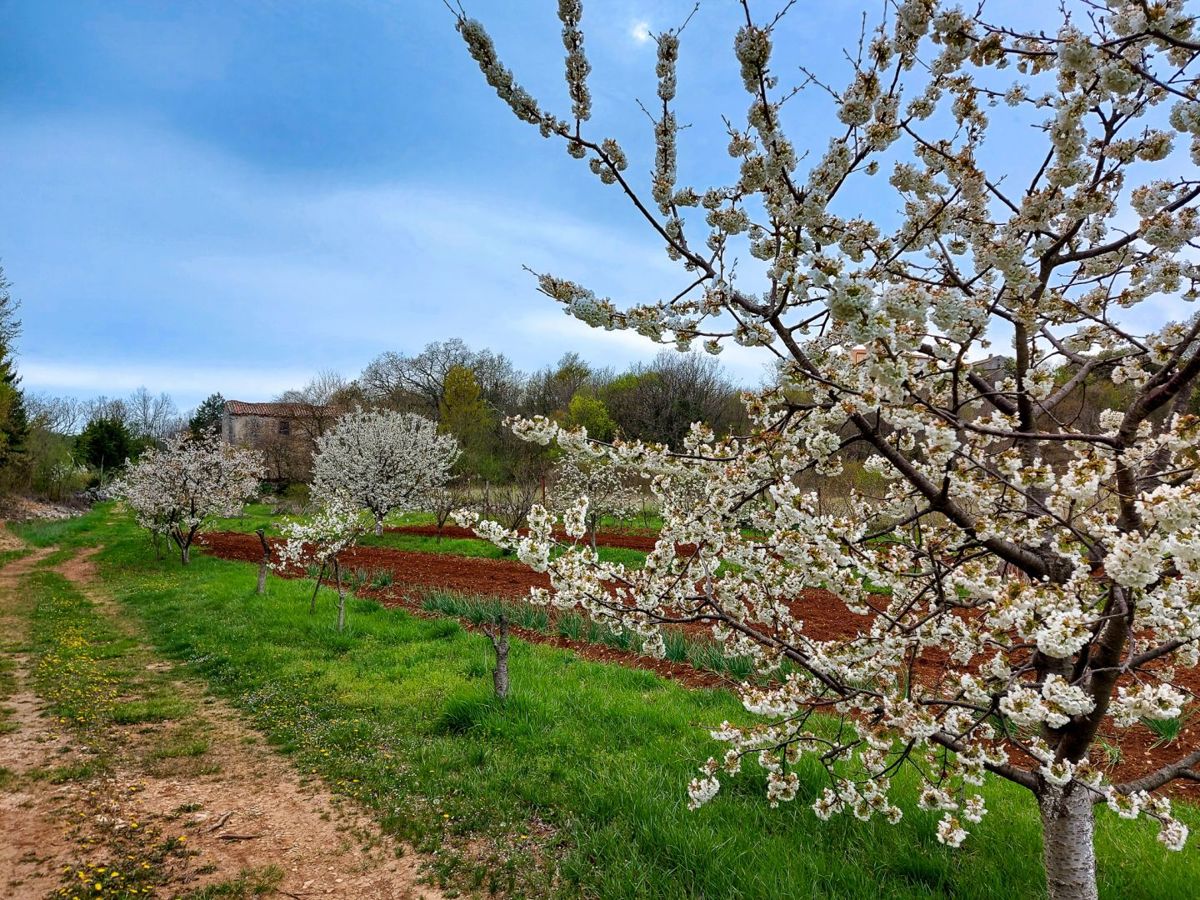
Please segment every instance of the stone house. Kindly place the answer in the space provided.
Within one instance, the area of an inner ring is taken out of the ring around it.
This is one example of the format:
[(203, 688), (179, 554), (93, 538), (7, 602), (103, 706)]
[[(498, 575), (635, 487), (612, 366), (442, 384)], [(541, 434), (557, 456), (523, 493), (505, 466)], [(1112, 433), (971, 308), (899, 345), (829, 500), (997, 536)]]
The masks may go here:
[(256, 449), (263, 453), (266, 462), (268, 479), (280, 483), (304, 482), (310, 479), (316, 440), (334, 424), (340, 411), (336, 407), (293, 402), (270, 402), (262, 403), (227, 400), (223, 414), (221, 432), (224, 441), (230, 444)]

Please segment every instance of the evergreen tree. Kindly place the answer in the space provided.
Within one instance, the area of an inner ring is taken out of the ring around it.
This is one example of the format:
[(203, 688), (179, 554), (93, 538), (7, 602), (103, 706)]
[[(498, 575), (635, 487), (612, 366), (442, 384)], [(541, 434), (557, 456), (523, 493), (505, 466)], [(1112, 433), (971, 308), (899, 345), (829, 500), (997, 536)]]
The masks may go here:
[(194, 436), (198, 437), (219, 427), (223, 416), (226, 402), (220, 391), (212, 394), (198, 406), (189, 421), (189, 427)]
[(21, 324), (16, 314), (20, 303), (11, 296), (10, 286), (0, 266), (0, 471), (8, 481), (21, 462), (29, 425), (23, 394), (19, 387), (20, 379), (16, 369), (14, 355), (16, 340), (20, 333)]
[(90, 421), (77, 438), (76, 447), (81, 459), (99, 472), (102, 481), (107, 473), (123, 465), (139, 449), (134, 438), (126, 424), (117, 417), (99, 417)]

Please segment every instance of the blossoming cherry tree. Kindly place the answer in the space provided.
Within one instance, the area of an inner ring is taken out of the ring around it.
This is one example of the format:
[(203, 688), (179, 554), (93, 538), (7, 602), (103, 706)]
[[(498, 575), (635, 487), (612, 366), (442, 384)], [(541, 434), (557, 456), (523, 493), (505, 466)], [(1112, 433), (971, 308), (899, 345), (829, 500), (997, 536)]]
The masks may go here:
[(338, 632), (344, 631), (346, 619), (346, 588), (342, 571), (342, 554), (352, 548), (370, 524), (367, 513), (350, 500), (335, 495), (327, 500), (323, 506), (312, 516), (287, 522), (281, 528), (285, 541), (271, 564), (279, 571), (316, 566), (317, 574), (309, 612), (315, 612), (317, 597), (326, 571), (332, 569), (338, 598), (337, 627)]
[(239, 515), (246, 500), (257, 491), (264, 472), (263, 459), (257, 451), (226, 445), (216, 432), (194, 438), (187, 432), (170, 437), (163, 448), (149, 448), (116, 483), (115, 491), (133, 510), (138, 523), (155, 535), (168, 536), (178, 547), (182, 564), (188, 565), (190, 549), (198, 532), (213, 517)]
[[(707, 762), (689, 790), (693, 806), (711, 801), (748, 758), (766, 770), (771, 805), (803, 797), (818, 816), (902, 817), (893, 786), (902, 768), (921, 780), (920, 806), (939, 814), (938, 839), (957, 847), (987, 812), (979, 786), (989, 773), (1030, 790), (1040, 806), (1048, 889), (1053, 898), (1095, 898), (1094, 806), (1104, 803), (1123, 818), (1152, 818), (1166, 847), (1181, 849), (1188, 833), (1161, 790), (1178, 778), (1200, 780), (1200, 749), (1182, 747), (1170, 761), (1118, 780), (1093, 758), (1097, 738), (1187, 713), (1200, 683), (1200, 419), (1193, 413), (1200, 362), (1197, 249), (1200, 148), (1197, 9), (1183, 0), (1116, 0), (1027, 6), (1036, 28), (1000, 22), (932, 0), (896, 1), (850, 57), (849, 80), (838, 85), (809, 72), (800, 86), (781, 84), (771, 57), (795, 14), (757, 21), (747, 0), (733, 46), (749, 106), (743, 125), (727, 122), (731, 179), (712, 188), (681, 185), (676, 100), (681, 28), (657, 35), (654, 165), (646, 193), (636, 185), (621, 143), (591, 135), (589, 75), (578, 0), (560, 0), (569, 116), (554, 115), (518, 84), (480, 23), (460, 13), (457, 27), (487, 82), (514, 112), (620, 192), (681, 271), (681, 290), (665, 300), (621, 305), (561, 276), (539, 275), (539, 288), (587, 324), (717, 353), (730, 343), (759, 348), (775, 360), (779, 384), (747, 398), (752, 430), (721, 440), (697, 425), (682, 449), (630, 443), (600, 447), (543, 419), (519, 424), (522, 436), (643, 470), (662, 506), (664, 529), (641, 570), (603, 562), (582, 540), (554, 550), (554, 518), (535, 510), (528, 536), (482, 522), (481, 531), (550, 577), (554, 590), (534, 596), (636, 630), (661, 651), (663, 623), (704, 623), (727, 653), (751, 655), (763, 680), (743, 690), (755, 727), (720, 726), (713, 735), (729, 749)], [(881, 497), (854, 496), (847, 515), (822, 515), (797, 476), (838, 472), (845, 446), (861, 446), (888, 487)], [(1086, 427), (1066, 402), (1095, 377), (1122, 384), (1130, 399)], [(848, 611), (843, 633), (808, 627), (805, 608), (813, 588), (831, 591)], [(818, 140), (816, 100), (806, 108), (799, 144), (788, 133), (801, 89), (829, 100), (831, 129)], [(996, 381), (971, 367), (995, 341), (1011, 349), (1013, 373)], [(797, 774), (805, 756), (828, 774), (821, 788)], [(571, 514), (566, 530), (581, 538), (584, 517)]]
[(625, 467), (615, 465), (603, 455), (593, 459), (566, 457), (555, 467), (550, 502), (554, 511), (564, 514), (582, 498), (587, 498), (586, 537), (595, 548), (600, 523), (606, 516), (621, 520), (630, 518), (640, 509), (641, 495), (638, 489), (638, 479), (635, 472)]
[(453, 436), (439, 433), (436, 423), (422, 416), (385, 410), (359, 410), (343, 415), (333, 428), (318, 439), (313, 471), (315, 496), (325, 499), (336, 496), (369, 511), (374, 516), (376, 533), (381, 535), (384, 518), (392, 511), (418, 509), (431, 501), (435, 492), (449, 481), (452, 467), (458, 456), (458, 444)]

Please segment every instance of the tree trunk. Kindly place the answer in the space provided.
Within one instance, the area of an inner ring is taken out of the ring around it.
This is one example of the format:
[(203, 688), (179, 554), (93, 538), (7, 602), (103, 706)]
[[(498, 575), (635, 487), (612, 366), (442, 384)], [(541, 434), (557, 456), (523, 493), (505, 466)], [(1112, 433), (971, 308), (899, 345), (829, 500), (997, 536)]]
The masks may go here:
[(265, 537), (265, 533), (263, 529), (258, 529), (256, 532), (260, 539), (263, 551), (263, 555), (258, 574), (258, 579), (256, 591), (256, 595), (264, 595), (266, 591), (267, 574), (270, 563), (270, 548)]
[(1049, 898), (1053, 900), (1098, 900), (1094, 843), (1094, 804), (1090, 792), (1078, 785), (1069, 785), (1066, 791), (1051, 787), (1038, 799), (1043, 826), (1044, 860)]
[(190, 544), (185, 542), (180, 544), (181, 562), (185, 567), (190, 561)]
[(334, 566), (338, 598), (337, 632), (341, 633), (344, 629), (345, 625), (345, 590), (341, 575), (340, 566), (335, 559)]
[(496, 664), (493, 674), (494, 689), (497, 697), (502, 700), (506, 699), (509, 688), (508, 659), (509, 648), (508, 639), (508, 623), (505, 614), (500, 612), (495, 630), (484, 625), (484, 632), (489, 637), (496, 654)]
[(384, 532), (384, 528), (383, 517), (376, 518), (375, 530), (374, 532), (376, 536), (382, 536)]
[(310, 602), (309, 613), (311, 614), (315, 612), (318, 593), (324, 576), (326, 565), (323, 563), (319, 572)]

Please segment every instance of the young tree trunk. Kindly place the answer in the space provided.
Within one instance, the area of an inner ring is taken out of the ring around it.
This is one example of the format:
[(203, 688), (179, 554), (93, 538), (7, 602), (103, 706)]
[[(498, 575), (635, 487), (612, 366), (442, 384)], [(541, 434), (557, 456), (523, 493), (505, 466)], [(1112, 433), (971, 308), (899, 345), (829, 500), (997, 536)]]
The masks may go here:
[(493, 674), (494, 689), (497, 697), (502, 700), (506, 699), (509, 688), (508, 659), (509, 648), (508, 639), (508, 621), (502, 610), (499, 615), (495, 629), (484, 626), (484, 632), (489, 637), (496, 654), (496, 664)]
[(188, 565), (190, 561), (190, 543), (186, 542), (180, 543), (181, 562), (184, 566)]
[(315, 612), (318, 593), (324, 576), (326, 565), (323, 563), (319, 572), (310, 602), (309, 613), (311, 614)]
[(1049, 897), (1053, 900), (1098, 900), (1094, 844), (1094, 804), (1090, 792), (1077, 785), (1069, 785), (1067, 791), (1050, 787), (1038, 800), (1043, 825), (1044, 861)]
[(269, 545), (265, 537), (265, 533), (264, 529), (257, 529), (256, 533), (259, 537), (263, 551), (263, 556), (259, 568), (256, 595), (265, 595), (266, 589), (267, 575), (271, 558)]
[(340, 566), (335, 558), (334, 565), (335, 576), (338, 598), (337, 630), (340, 634), (344, 629), (345, 623), (345, 589), (342, 580)]
[(376, 520), (374, 534), (377, 536), (382, 536), (384, 532), (384, 523), (382, 517), (377, 517)]

